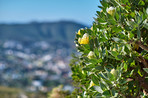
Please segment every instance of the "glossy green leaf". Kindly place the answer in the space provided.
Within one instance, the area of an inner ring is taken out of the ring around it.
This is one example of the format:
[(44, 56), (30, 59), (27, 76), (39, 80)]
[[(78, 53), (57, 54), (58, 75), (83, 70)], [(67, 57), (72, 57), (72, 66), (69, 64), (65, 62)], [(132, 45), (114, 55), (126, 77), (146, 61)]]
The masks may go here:
[(115, 51), (111, 51), (112, 56), (117, 57), (118, 53)]
[(103, 95), (107, 97), (107, 96), (111, 96), (111, 95), (109, 90), (107, 90), (103, 92)]
[(143, 68), (144, 71), (148, 73), (148, 68)]
[(99, 79), (96, 75), (92, 74), (91, 76), (93, 83), (96, 83), (94, 84), (99, 85)]
[(100, 86), (103, 91), (107, 90), (107, 88), (103, 83), (99, 82), (99, 84)]
[(137, 36), (140, 41), (141, 38), (141, 30), (140, 32), (139, 28), (137, 28)]
[(126, 72), (128, 68), (128, 65), (125, 63), (124, 64), (124, 68)]

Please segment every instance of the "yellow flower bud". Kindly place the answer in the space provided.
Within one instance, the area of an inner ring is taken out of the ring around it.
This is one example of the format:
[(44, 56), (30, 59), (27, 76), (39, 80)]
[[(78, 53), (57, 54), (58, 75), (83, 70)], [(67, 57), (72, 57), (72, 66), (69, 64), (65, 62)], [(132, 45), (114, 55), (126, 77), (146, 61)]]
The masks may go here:
[(103, 12), (103, 10), (99, 11), (102, 12)]
[(86, 32), (81, 39), (78, 39), (78, 42), (81, 44), (88, 44), (89, 42), (89, 36)]
[(117, 71), (114, 69), (112, 69), (110, 73), (116, 77), (117, 77)]
[(93, 25), (90, 29), (93, 31)]
[(80, 35), (81, 35), (80, 30), (81, 29), (79, 29), (77, 34)]
[(81, 98), (82, 97), (78, 95), (77, 98)]
[(82, 74), (85, 74), (83, 70), (82, 69)]
[(90, 88), (93, 86), (95, 86), (95, 85), (92, 80), (90, 83), (89, 89)]
[(113, 51), (116, 51), (116, 48), (113, 48)]
[(95, 57), (95, 53), (92, 51), (90, 51), (87, 57), (90, 59)]
[(80, 29), (79, 29), (77, 34), (80, 35), (81, 35), (81, 30), (85, 30), (82, 28)]
[(81, 45), (81, 38), (79, 38), (78, 41)]
[(115, 8), (113, 7), (108, 7), (110, 8), (106, 8), (108, 9), (106, 10), (108, 14), (109, 14), (113, 16), (115, 12)]

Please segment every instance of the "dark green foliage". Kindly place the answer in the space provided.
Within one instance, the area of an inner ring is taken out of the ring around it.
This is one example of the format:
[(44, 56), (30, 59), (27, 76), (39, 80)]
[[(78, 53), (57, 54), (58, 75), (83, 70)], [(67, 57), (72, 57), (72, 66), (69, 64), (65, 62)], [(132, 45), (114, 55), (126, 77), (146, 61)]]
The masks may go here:
[[(103, 11), (97, 11), (97, 17), (91, 28), (91, 29), (86, 28), (81, 34), (81, 36), (76, 35), (75, 42), (79, 54), (77, 57), (75, 56), (70, 65), (72, 69), (73, 74), (72, 75), (76, 89), (80, 92), (74, 92), (80, 97), (87, 97), (108, 98), (112, 97), (125, 98), (140, 98), (138, 97), (146, 98), (148, 95), (148, 80), (147, 76), (148, 76), (147, 72), (148, 64), (148, 5), (148, 0), (101, 0), (100, 2), (103, 6), (99, 6)], [(82, 44), (78, 41), (85, 33), (89, 34), (89, 44)], [(95, 55), (91, 59), (89, 54), (91, 50)]]

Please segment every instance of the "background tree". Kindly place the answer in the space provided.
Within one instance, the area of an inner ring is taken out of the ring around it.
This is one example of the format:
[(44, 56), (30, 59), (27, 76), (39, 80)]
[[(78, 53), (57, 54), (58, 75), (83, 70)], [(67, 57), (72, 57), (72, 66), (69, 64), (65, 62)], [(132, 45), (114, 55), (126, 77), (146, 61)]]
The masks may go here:
[(101, 6), (98, 7), (102, 10), (97, 12), (97, 17), (91, 28), (80, 29), (76, 35), (75, 42), (77, 48), (78, 54), (73, 56), (70, 66), (71, 66), (73, 82), (74, 86), (76, 87), (73, 93), (79, 97), (110, 97), (116, 97), (131, 98), (144, 97), (148, 96), (148, 5), (148, 0), (100, 0)]

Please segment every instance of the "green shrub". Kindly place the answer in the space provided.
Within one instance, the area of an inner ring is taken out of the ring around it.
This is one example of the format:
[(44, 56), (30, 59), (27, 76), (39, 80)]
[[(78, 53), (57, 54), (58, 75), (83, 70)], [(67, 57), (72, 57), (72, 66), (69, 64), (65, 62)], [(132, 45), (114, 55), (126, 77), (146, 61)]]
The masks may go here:
[(73, 94), (79, 98), (84, 97), (98, 97), (96, 98), (104, 97), (111, 98), (109, 97), (134, 98), (144, 97), (148, 96), (148, 0), (101, 0), (100, 2), (102, 5), (98, 7), (102, 10), (97, 12), (97, 17), (91, 28), (80, 29), (76, 35), (75, 42), (78, 53), (73, 55), (73, 59), (72, 59), (70, 64), (72, 72), (73, 83), (76, 88)]

